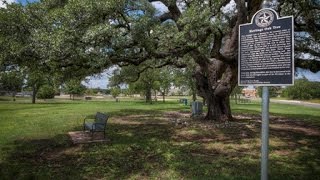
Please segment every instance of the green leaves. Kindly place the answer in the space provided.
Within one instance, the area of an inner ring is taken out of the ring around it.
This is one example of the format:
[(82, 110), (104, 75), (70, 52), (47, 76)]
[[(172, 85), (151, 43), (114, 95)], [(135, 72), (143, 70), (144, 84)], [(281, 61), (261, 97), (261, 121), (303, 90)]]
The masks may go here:
[(81, 84), (81, 80), (79, 80), (75, 78), (65, 83), (65, 85), (63, 87), (64, 92), (68, 94), (75, 95), (81, 95), (85, 92), (86, 88), (85, 86)]
[(110, 89), (112, 97), (116, 98), (120, 95), (121, 91), (122, 90), (118, 87), (113, 87)]
[(283, 90), (282, 95), (291, 99), (307, 100), (312, 99), (319, 99), (320, 97), (320, 82), (311, 82), (304, 78), (302, 79), (296, 80), (294, 86), (287, 87), (287, 88)]
[(21, 72), (17, 71), (7, 71), (5, 72), (0, 72), (0, 92), (1, 90), (6, 91), (14, 91), (16, 92), (21, 90), (23, 86), (24, 82), (24, 76)]
[(55, 95), (54, 87), (49, 85), (46, 85), (42, 86), (39, 90), (38, 95), (37, 93), (37, 98), (42, 99), (53, 99)]

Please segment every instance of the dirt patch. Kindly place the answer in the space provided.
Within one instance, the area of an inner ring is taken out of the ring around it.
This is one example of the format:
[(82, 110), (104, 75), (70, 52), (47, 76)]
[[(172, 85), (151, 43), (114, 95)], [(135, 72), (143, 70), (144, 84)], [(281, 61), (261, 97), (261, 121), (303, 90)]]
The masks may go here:
[(168, 111), (170, 112), (165, 112), (164, 115), (164, 117), (171, 118), (185, 118), (189, 119), (191, 117), (189, 112), (179, 111), (178, 112), (174, 111)]
[(106, 137), (105, 139), (103, 133), (93, 133), (93, 135), (90, 135), (92, 134), (87, 132), (81, 131), (75, 131), (73, 132), (69, 132), (68, 134), (70, 137), (73, 143), (76, 144), (94, 143), (101, 142), (107, 142), (109, 141)]
[(271, 128), (275, 130), (281, 131), (282, 130), (286, 130), (290, 129), (290, 131), (293, 131), (298, 133), (303, 134), (310, 136), (320, 136), (320, 131), (317, 129), (316, 129), (309, 127), (298, 126), (293, 124), (271, 124), (270, 127)]

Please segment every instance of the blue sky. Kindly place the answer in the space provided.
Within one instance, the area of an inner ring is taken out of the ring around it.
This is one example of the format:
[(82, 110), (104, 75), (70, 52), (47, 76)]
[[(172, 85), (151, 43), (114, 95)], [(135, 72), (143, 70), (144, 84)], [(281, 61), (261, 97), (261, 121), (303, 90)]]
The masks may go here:
[[(24, 5), (28, 3), (29, 2), (30, 3), (34, 2), (38, 2), (40, 0), (6, 0), (7, 3), (20, 3)], [(2, 0), (0, 0), (0, 7), (5, 7), (3, 3), (2, 4)]]
[(15, 0), (15, 1), (24, 5), (28, 3), (29, 2), (30, 3), (34, 2), (38, 2), (40, 0)]

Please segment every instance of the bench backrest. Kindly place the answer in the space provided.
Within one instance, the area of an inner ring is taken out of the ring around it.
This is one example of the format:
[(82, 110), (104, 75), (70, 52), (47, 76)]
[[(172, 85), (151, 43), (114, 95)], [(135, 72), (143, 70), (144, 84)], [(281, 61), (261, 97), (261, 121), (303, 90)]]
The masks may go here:
[(97, 112), (95, 116), (95, 122), (100, 123), (107, 123), (108, 118), (109, 116), (105, 114), (98, 112)]
[(95, 116), (95, 122), (99, 124), (96, 124), (95, 126), (96, 130), (100, 131), (105, 130), (107, 122), (109, 116), (105, 114), (98, 112), (97, 112)]

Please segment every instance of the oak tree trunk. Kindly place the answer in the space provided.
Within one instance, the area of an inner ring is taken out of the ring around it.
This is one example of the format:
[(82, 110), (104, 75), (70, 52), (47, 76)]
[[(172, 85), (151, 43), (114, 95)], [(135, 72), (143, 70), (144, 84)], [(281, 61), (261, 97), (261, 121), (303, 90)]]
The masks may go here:
[(145, 92), (146, 94), (145, 93), (146, 98), (146, 102), (148, 103), (152, 103), (152, 91), (151, 87), (147, 87)]
[(165, 92), (164, 91), (162, 92), (161, 93), (163, 101), (164, 103), (165, 101)]
[(13, 91), (12, 94), (12, 100), (15, 101), (16, 101), (16, 91)]
[(193, 85), (191, 86), (192, 96), (192, 100), (195, 101), (197, 100), (196, 92), (196, 88), (195, 85)]
[(205, 119), (208, 120), (221, 121), (232, 120), (231, 108), (230, 107), (229, 97), (231, 93), (237, 82), (237, 67), (234, 65), (229, 65), (222, 62), (216, 59), (211, 59), (210, 63), (208, 63), (204, 66), (198, 67), (194, 76), (195, 76), (197, 84), (197, 91), (199, 95), (205, 99), (207, 104), (208, 110)]
[(209, 98), (207, 102), (208, 104), (208, 111), (206, 116), (205, 119), (212, 120), (221, 121), (232, 120), (232, 116), (229, 101), (229, 96), (227, 96), (221, 97), (212, 95), (207, 98)]
[(157, 102), (157, 91), (155, 89), (154, 92), (155, 97), (154, 98), (155, 102)]
[(35, 104), (36, 102), (36, 95), (38, 90), (36, 86), (37, 85), (33, 85), (32, 90), (32, 104)]

